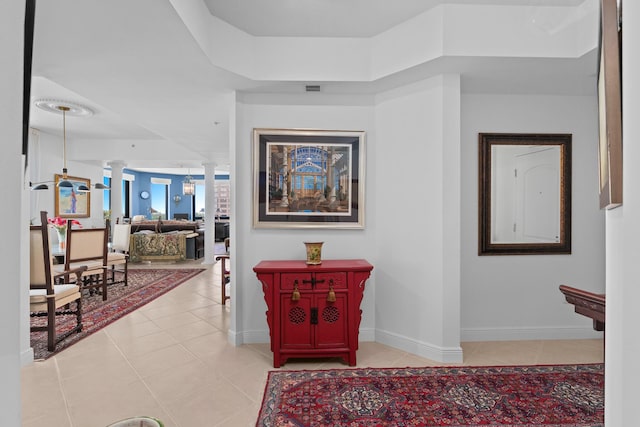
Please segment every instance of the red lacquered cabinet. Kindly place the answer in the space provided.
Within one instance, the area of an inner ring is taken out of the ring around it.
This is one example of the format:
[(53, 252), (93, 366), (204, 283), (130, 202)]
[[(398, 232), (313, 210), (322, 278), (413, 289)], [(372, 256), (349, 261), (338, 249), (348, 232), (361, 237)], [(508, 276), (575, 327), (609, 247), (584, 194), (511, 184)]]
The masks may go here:
[(262, 261), (253, 268), (262, 285), (265, 299), (268, 309), (266, 313), (271, 339), (271, 349), (274, 355), (274, 367), (280, 367), (288, 358), (311, 357), (341, 357), (351, 366), (356, 366), (356, 354), (361, 313), (360, 305), (363, 297), (364, 288), (373, 266), (363, 259), (353, 260), (324, 260), (320, 265), (307, 265), (304, 260)]

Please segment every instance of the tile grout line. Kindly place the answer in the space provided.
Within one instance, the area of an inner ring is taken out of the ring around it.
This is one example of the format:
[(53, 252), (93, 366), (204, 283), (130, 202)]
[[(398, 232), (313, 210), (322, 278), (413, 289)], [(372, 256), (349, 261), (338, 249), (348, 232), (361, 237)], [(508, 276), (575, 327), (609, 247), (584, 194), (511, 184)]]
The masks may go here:
[(70, 426), (70, 427), (74, 427), (74, 423), (71, 414), (68, 401), (63, 384), (62, 377), (59, 366), (57, 357), (54, 355), (54, 364), (58, 381), (58, 386), (62, 395), (65, 410)]

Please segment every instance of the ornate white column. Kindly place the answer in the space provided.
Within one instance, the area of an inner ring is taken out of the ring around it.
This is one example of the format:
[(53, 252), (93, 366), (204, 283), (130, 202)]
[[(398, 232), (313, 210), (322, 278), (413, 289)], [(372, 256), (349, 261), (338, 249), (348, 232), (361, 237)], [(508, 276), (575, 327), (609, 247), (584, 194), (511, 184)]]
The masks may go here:
[(111, 204), (110, 208), (111, 212), (111, 217), (112, 231), (113, 233), (113, 226), (116, 222), (116, 219), (122, 216), (123, 205), (122, 196), (122, 191), (123, 169), (126, 165), (124, 161), (118, 160), (108, 162), (108, 164), (111, 168), (111, 175), (110, 196)]
[(288, 195), (289, 191), (288, 184), (289, 173), (288, 164), (288, 155), (287, 146), (283, 146), (283, 163), (282, 167), (284, 179), (283, 182), (282, 197), (280, 205), (282, 207), (288, 207), (289, 205)]
[(215, 239), (216, 198), (215, 189), (215, 168), (216, 164), (213, 162), (203, 163), (204, 168), (205, 190), (205, 244), (203, 264), (215, 264), (215, 255), (214, 251)]
[(335, 148), (331, 147), (328, 154), (329, 158), (327, 164), (328, 184), (326, 184), (330, 187), (329, 200), (330, 204), (335, 203), (336, 199), (336, 190), (334, 170), (334, 160)]

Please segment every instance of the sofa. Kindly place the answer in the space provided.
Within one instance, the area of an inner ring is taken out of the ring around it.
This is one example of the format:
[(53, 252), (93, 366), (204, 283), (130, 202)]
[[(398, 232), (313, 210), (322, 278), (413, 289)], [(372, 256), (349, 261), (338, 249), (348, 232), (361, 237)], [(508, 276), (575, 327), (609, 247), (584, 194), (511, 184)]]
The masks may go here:
[(145, 220), (141, 221), (132, 221), (131, 225), (130, 258), (132, 262), (147, 261), (159, 261), (182, 260), (189, 258), (197, 259), (204, 256), (205, 232), (200, 222), (179, 220), (158, 220), (152, 221)]

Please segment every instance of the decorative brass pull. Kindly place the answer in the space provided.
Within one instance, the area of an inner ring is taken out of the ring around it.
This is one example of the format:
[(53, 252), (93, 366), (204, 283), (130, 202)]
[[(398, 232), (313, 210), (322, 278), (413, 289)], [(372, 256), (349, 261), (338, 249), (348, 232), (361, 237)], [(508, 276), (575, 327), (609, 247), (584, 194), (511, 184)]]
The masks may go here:
[(300, 300), (300, 293), (298, 287), (298, 279), (294, 280), (294, 289), (292, 293), (291, 298), (292, 301), (296, 301)]
[[(315, 288), (316, 284), (320, 283), (324, 283), (325, 280), (323, 279), (317, 280), (315, 276), (311, 276), (313, 277), (309, 280), (307, 280), (303, 279), (303, 284), (308, 284), (309, 282), (312, 286), (312, 288)], [(331, 280), (332, 282), (332, 279)]]
[(333, 279), (330, 279), (329, 284), (330, 282), (329, 290), (327, 298), (328, 303), (329, 302), (335, 302), (336, 300), (336, 296), (333, 287), (334, 283)]

